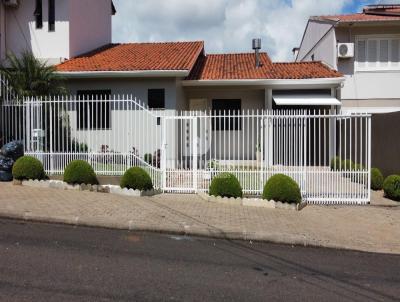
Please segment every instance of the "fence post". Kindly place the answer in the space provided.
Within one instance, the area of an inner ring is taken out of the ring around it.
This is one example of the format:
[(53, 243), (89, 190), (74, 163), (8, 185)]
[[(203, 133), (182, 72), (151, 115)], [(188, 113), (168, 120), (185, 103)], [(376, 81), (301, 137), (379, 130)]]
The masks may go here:
[(371, 130), (372, 118), (370, 114), (367, 118), (368, 122), (368, 145), (367, 149), (368, 147), (367, 153), (368, 151), (368, 185), (367, 189), (368, 195), (368, 202), (372, 201), (371, 200), (371, 159), (371, 147), (372, 143), (371, 141), (372, 137)]
[(54, 173), (54, 169), (53, 146), (53, 114), (52, 103), (51, 101), (47, 104), (49, 104), (49, 121), (50, 121), (49, 125), (50, 145), (50, 174), (52, 174)]
[(260, 189), (261, 193), (263, 191), (264, 177), (264, 163), (265, 159), (264, 144), (264, 135), (265, 135), (264, 131), (265, 125), (264, 126), (265, 120), (265, 115), (264, 111), (262, 111), (261, 116), (261, 121), (260, 138), (261, 155), (260, 170), (260, 179), (261, 183), (260, 185)]
[(193, 172), (193, 185), (195, 193), (197, 193), (198, 187), (197, 181), (198, 175), (198, 124), (197, 124), (199, 120), (195, 115), (192, 120), (193, 130), (192, 128), (193, 134), (193, 138), (192, 142), (193, 146), (193, 164), (192, 162), (193, 168), (192, 166)]
[(167, 157), (166, 153), (167, 149), (166, 136), (166, 131), (167, 119), (165, 116), (161, 116), (161, 122), (162, 132), (161, 130), (162, 135), (161, 139), (162, 143), (161, 148), (161, 162), (160, 166), (162, 175), (162, 190), (165, 191), (166, 189), (166, 166)]

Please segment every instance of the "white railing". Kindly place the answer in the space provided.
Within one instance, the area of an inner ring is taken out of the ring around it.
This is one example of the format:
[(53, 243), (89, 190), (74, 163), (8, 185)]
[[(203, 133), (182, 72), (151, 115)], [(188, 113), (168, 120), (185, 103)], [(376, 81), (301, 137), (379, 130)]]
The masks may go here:
[(0, 73), (0, 103), (5, 102), (7, 103), (8, 102), (15, 100), (17, 96), (9, 84), (6, 78)]
[[(149, 172), (157, 188), (161, 188), (166, 192), (206, 192), (213, 177), (222, 172), (231, 172), (237, 176), (246, 194), (253, 195), (261, 194), (265, 183), (273, 174), (281, 173), (291, 176), (300, 185), (304, 199), (312, 203), (364, 203), (370, 201), (371, 119), (368, 114), (347, 115), (331, 110), (310, 111), (298, 110), (266, 111), (259, 110), (235, 112), (198, 112), (154, 111), (131, 96), (117, 97), (109, 99), (62, 97), (26, 100), (15, 104), (4, 103), (0, 110), (0, 125), (4, 142), (17, 139), (24, 141), (26, 153), (41, 159), (48, 174), (62, 174), (65, 167), (72, 159), (84, 159), (91, 163), (99, 175), (122, 175), (130, 166), (141, 166)], [(353, 162), (358, 166), (343, 165), (336, 162), (330, 167), (331, 161), (336, 157)]]

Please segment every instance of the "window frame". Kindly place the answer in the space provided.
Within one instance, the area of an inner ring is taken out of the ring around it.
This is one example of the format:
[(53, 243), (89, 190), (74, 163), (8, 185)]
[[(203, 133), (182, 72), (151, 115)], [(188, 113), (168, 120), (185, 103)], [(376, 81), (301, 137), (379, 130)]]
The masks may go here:
[[(234, 98), (226, 99), (217, 98), (211, 100), (211, 107), (213, 119), (211, 123), (212, 123), (212, 131), (242, 131), (243, 127), (242, 120), (239, 116), (241, 115), (242, 109), (242, 99), (238, 98)], [(215, 109), (215, 102), (225, 102), (229, 103), (235, 102), (239, 102), (239, 109)], [(220, 117), (221, 113), (223, 116), (224, 110), (226, 114), (230, 110), (230, 117)]]
[[(163, 110), (165, 109), (166, 97), (166, 89), (164, 88), (148, 88), (147, 93), (147, 104), (149, 108), (149, 109), (156, 110)], [(163, 105), (162, 107), (152, 106), (152, 104), (150, 104), (150, 91), (162, 91), (163, 93)]]
[(38, 29), (42, 29), (43, 27), (43, 0), (36, 0), (35, 3), (35, 8), (34, 12), (35, 20), (35, 28)]
[[(77, 93), (78, 100), (76, 110), (76, 127), (77, 131), (93, 131), (112, 130), (112, 112), (111, 93), (111, 89), (103, 89), (101, 90), (78, 90)], [(87, 120), (87, 111), (88, 107), (90, 111), (90, 117), (94, 117), (92, 112), (93, 110), (93, 104), (101, 104), (101, 107), (96, 105), (97, 110), (97, 115), (101, 113), (101, 120), (105, 125), (99, 125), (96, 121), (95, 125), (91, 120)], [(105, 115), (105, 109), (102, 108), (104, 103), (104, 108), (108, 108), (108, 113), (109, 114)], [(84, 112), (84, 116), (80, 116), (82, 111)], [(97, 102), (91, 102), (92, 99)], [(106, 117), (104, 120), (104, 115)]]
[[(400, 34), (383, 34), (381, 35), (358, 35), (355, 37), (354, 50), (355, 50), (354, 57), (354, 72), (368, 72), (391, 71), (400, 71)], [(373, 63), (368, 61), (369, 57), (368, 48), (369, 41), (376, 41), (376, 52), (377, 60)], [(380, 61), (381, 40), (388, 40), (388, 61)], [(398, 61), (392, 61), (392, 41), (396, 39), (399, 46), (398, 49), (398, 53), (397, 55), (399, 59)], [(359, 41), (365, 41), (365, 62), (359, 61)], [(361, 63), (365, 64), (361, 67)]]
[(48, 31), (51, 32), (55, 32), (55, 12), (55, 0), (48, 0)]

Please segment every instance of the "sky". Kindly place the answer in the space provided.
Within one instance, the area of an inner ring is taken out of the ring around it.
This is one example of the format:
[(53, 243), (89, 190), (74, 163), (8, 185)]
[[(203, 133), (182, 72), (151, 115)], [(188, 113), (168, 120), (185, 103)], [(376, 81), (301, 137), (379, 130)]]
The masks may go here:
[[(141, 42), (178, 41), (205, 41), (206, 53), (224, 53), (247, 52), (252, 51), (251, 42), (253, 38), (261, 38), (263, 51), (267, 51), (271, 58), (275, 61), (292, 61), (292, 48), (299, 45), (309, 16), (319, 15), (349, 13), (361, 11), (364, 5), (371, 4), (384, 3), (384, 0), (265, 0), (113, 0), (118, 13), (113, 18), (113, 43)], [(400, 0), (390, 0), (385, 2), (400, 4)]]

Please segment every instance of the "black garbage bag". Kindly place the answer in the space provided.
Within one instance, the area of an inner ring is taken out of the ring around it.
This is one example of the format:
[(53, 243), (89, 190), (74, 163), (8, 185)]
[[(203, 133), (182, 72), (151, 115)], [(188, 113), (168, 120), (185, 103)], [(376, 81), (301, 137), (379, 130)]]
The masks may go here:
[(9, 182), (13, 180), (13, 176), (11, 172), (5, 171), (0, 171), (0, 182)]
[(21, 141), (13, 141), (9, 143), (4, 145), (1, 149), (0, 154), (1, 154), (6, 157), (11, 158), (15, 161), (24, 155), (24, 149), (23, 145)]
[(14, 160), (12, 158), (6, 157), (2, 155), (0, 155), (0, 171), (12, 172), (12, 166), (13, 168)]

